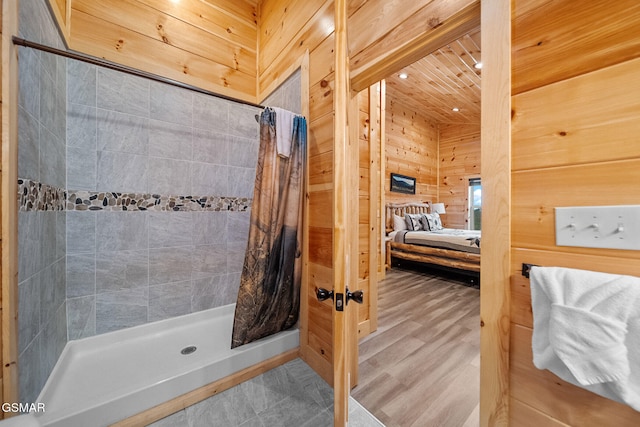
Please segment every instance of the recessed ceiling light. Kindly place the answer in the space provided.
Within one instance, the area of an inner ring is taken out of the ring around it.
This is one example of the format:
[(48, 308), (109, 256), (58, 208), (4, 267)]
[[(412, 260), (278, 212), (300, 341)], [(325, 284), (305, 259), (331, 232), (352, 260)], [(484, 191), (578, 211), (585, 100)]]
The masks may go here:
[(452, 107), (452, 111), (457, 112), (461, 111), (460, 110), (458, 107), (454, 107), (453, 109)]
[(474, 64), (474, 68), (479, 69), (483, 68), (482, 67), (482, 62), (478, 62)]
[(406, 79), (408, 78), (408, 74), (403, 72), (404, 73), (401, 73), (397, 76), (402, 79)]

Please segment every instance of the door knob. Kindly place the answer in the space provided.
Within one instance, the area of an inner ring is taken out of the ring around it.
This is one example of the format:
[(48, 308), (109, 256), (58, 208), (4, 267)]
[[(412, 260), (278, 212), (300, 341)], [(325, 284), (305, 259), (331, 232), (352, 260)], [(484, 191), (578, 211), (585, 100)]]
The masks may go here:
[(316, 288), (316, 294), (318, 301), (322, 301), (326, 300), (330, 298), (333, 300), (334, 294), (333, 295), (333, 290), (329, 291), (323, 288)]
[(363, 304), (363, 292), (362, 290), (358, 290), (353, 292), (350, 292), (347, 287), (346, 291), (347, 297), (347, 305), (349, 301), (349, 300), (353, 300), (355, 302), (359, 304)]

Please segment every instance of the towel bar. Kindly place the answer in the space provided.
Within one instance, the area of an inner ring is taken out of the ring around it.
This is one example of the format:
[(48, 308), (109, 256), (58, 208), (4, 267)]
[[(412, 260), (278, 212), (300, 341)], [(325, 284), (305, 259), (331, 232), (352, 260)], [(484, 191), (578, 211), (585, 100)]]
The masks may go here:
[(536, 266), (538, 265), (533, 264), (523, 263), (522, 266), (522, 275), (527, 278), (531, 277), (530, 276), (530, 271), (531, 267)]

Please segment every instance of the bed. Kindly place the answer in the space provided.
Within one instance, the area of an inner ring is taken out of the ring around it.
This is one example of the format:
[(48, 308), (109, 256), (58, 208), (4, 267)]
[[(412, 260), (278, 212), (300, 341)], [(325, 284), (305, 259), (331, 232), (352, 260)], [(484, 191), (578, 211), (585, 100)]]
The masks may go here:
[[(422, 222), (425, 229), (424, 222), (430, 222), (433, 218), (426, 220), (424, 215), (430, 213), (430, 203), (425, 203), (386, 204), (386, 224), (387, 240), (386, 245), (388, 265), (390, 266), (390, 258), (396, 258), (476, 273), (480, 272), (480, 246), (481, 236), (480, 231), (455, 229), (439, 228), (437, 223), (434, 231), (426, 231), (422, 229), (414, 231), (410, 225), (405, 229), (399, 224), (401, 219), (406, 222), (406, 217), (408, 213), (415, 227), (420, 228), (416, 221)], [(430, 228), (434, 228), (432, 223)]]

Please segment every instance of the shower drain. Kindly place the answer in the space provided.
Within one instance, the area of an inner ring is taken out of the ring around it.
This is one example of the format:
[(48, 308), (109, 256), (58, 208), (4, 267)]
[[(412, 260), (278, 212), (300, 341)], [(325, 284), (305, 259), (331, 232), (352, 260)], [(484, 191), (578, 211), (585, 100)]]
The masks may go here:
[(179, 352), (183, 355), (188, 355), (194, 353), (197, 349), (197, 347), (195, 346), (189, 346), (184, 348)]

